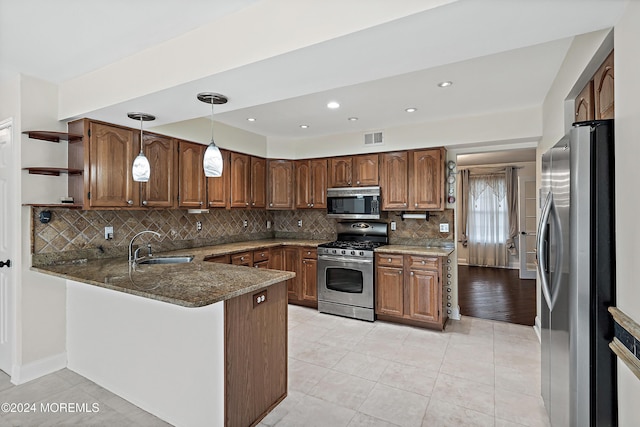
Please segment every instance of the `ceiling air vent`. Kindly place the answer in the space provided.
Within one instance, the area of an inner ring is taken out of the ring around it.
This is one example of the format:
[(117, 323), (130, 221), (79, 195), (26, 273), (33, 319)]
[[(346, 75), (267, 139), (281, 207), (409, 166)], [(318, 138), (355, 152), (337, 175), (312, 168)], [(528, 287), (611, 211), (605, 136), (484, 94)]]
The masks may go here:
[(383, 133), (381, 132), (374, 132), (372, 133), (368, 133), (364, 134), (364, 144), (366, 145), (370, 145), (383, 144)]

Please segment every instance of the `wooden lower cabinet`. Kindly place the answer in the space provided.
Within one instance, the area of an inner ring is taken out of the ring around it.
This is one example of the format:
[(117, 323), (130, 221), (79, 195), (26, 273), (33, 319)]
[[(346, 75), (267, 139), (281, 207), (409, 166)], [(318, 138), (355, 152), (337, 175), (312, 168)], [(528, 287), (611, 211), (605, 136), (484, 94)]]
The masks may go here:
[(376, 254), (376, 314), (380, 320), (393, 321), (442, 330), (447, 320), (447, 315), (443, 305), (443, 266), (442, 257), (423, 256), (394, 254)]
[[(287, 292), (285, 282), (281, 282), (258, 291), (224, 301), (225, 337), (225, 426), (245, 426), (256, 425), (274, 406), (287, 396)], [(255, 303), (263, 294), (266, 298), (263, 303)]]
[(253, 267), (253, 257), (252, 252), (241, 252), (243, 253), (239, 253), (231, 255), (231, 264), (244, 266)]
[(315, 307), (317, 307), (317, 248), (300, 248), (302, 261), (300, 277), (301, 277), (301, 288), (302, 300), (309, 303)]
[(226, 264), (230, 264), (231, 262), (230, 256), (229, 254), (225, 254), (225, 255), (212, 256), (208, 256), (204, 257), (204, 261), (209, 262), (221, 263)]
[(288, 301), (292, 304), (303, 305), (311, 307), (317, 307), (317, 247), (311, 247), (282, 246), (283, 247), (272, 248), (269, 263), (269, 268), (295, 272), (297, 277), (287, 280), (288, 296)]

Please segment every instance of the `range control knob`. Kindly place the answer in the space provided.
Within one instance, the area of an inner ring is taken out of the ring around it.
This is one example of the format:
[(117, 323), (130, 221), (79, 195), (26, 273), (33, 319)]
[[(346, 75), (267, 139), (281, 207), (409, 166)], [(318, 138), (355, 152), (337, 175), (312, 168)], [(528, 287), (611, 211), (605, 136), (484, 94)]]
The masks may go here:
[(355, 251), (351, 251), (351, 253), (350, 253), (352, 256), (356, 254), (356, 252)]
[(343, 249), (341, 252), (342, 255), (345, 255), (346, 253), (345, 249), (344, 251)]
[(362, 251), (360, 251), (359, 254), (360, 256), (364, 256), (364, 252)]
[(332, 254), (336, 254), (338, 252), (334, 249), (330, 252), (332, 252)]

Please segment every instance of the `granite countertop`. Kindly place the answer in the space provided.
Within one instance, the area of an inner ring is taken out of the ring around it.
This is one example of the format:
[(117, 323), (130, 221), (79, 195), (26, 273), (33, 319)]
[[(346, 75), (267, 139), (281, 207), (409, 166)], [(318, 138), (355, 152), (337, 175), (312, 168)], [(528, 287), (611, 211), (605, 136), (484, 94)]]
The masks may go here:
[(433, 247), (421, 246), (399, 245), (386, 245), (375, 249), (375, 252), (380, 253), (397, 253), (415, 255), (446, 257), (453, 253), (454, 249), (453, 247)]
[(195, 259), (191, 263), (175, 264), (137, 265), (132, 268), (126, 259), (112, 258), (43, 266), (35, 266), (30, 269), (42, 273), (101, 287), (187, 307), (201, 307), (245, 294), (294, 277), (296, 273), (283, 271), (252, 268), (204, 261), (205, 257), (246, 251), (283, 245), (308, 246), (316, 246), (324, 241), (307, 240), (271, 239), (178, 250), (155, 255), (193, 255)]

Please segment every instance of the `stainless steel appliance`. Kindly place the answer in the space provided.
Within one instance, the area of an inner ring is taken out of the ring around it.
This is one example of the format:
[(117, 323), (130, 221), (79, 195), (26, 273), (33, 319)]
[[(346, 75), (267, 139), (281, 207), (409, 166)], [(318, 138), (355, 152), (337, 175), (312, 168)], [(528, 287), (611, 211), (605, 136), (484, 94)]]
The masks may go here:
[(318, 289), (318, 310), (322, 312), (371, 321), (375, 320), (374, 305), (374, 249), (388, 242), (388, 225), (384, 223), (358, 221), (356, 222), (341, 222), (337, 224), (338, 241), (318, 245), (318, 256), (317, 283)]
[(327, 191), (327, 216), (331, 218), (352, 219), (380, 219), (380, 187), (348, 187), (346, 188), (329, 188)]
[(544, 201), (537, 237), (538, 269), (541, 278), (542, 298), (541, 338), (542, 396), (553, 427), (576, 426), (617, 426), (616, 363), (614, 353), (607, 347), (614, 334), (613, 322), (606, 308), (615, 305), (614, 174), (614, 130), (613, 119), (575, 123), (569, 135), (542, 156), (542, 177), (541, 206)]

